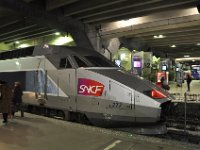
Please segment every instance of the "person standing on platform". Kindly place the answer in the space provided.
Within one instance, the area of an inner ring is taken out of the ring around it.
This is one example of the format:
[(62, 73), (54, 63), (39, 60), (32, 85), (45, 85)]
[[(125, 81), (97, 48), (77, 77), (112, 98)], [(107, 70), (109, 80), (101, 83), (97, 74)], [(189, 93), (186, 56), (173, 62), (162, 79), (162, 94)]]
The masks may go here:
[(21, 84), (20, 82), (16, 82), (14, 83), (13, 96), (13, 101), (12, 99), (13, 107), (12, 114), (14, 118), (15, 111), (16, 113), (19, 109), (21, 112), (21, 117), (24, 117), (23, 107), (22, 104), (22, 98), (23, 92), (21, 88)]
[(188, 90), (186, 91), (190, 91), (190, 84), (192, 80), (192, 77), (190, 73), (187, 73), (186, 76), (187, 86)]
[(2, 81), (0, 79), (0, 111), (3, 115), (3, 123), (7, 123), (8, 121), (8, 116), (11, 112), (11, 108), (12, 94), (12, 88), (6, 83), (8, 82)]

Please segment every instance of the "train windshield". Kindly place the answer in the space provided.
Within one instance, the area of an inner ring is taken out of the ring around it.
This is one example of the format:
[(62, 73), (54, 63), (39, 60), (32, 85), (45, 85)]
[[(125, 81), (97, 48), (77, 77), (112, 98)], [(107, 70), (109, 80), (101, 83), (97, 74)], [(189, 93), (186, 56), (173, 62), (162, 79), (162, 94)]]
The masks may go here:
[(87, 62), (85, 62), (80, 58), (76, 56), (74, 56), (74, 58), (76, 62), (79, 67), (87, 67), (89, 66), (85, 63)]
[(86, 59), (95, 67), (117, 67), (115, 64), (105, 59), (98, 56), (85, 56)]

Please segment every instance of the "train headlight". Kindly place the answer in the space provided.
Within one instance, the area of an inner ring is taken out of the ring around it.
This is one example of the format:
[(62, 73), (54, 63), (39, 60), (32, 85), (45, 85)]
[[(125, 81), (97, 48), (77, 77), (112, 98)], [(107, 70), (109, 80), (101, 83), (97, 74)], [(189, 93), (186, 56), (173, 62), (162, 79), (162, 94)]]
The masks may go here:
[(156, 99), (160, 99), (168, 97), (160, 91), (153, 89), (152, 89), (151, 93), (151, 97)]

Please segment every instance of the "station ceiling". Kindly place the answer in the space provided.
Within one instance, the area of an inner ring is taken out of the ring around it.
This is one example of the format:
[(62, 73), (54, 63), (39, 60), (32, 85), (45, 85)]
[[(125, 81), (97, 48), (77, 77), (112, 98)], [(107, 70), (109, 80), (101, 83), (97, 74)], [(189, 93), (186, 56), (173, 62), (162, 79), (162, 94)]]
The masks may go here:
[[(40, 37), (52, 34), (60, 30), (65, 30), (66, 24), (70, 24), (70, 21), (78, 22), (83, 25), (98, 26), (102, 27), (102, 38), (107, 38), (122, 37), (130, 41), (136, 39), (144, 43), (148, 46), (147, 51), (162, 52), (167, 57), (182, 57), (185, 55), (195, 56), (200, 57), (200, 16), (197, 12), (192, 14), (190, 13), (184, 15), (178, 14), (172, 14), (171, 17), (162, 17), (162, 13), (170, 11), (176, 13), (180, 10), (189, 10), (196, 7), (200, 4), (200, 0), (0, 0), (0, 42), (10, 43), (18, 40), (22, 40)], [(138, 25), (113, 29), (112, 31), (107, 31), (103, 29), (107, 25), (114, 21), (127, 20), (131, 18), (145, 17), (146, 16), (150, 16), (148, 21)], [(159, 37), (161, 34), (165, 38), (154, 38), (154, 36)], [(160, 21), (155, 19), (156, 15), (160, 17)], [(169, 47), (173, 45), (177, 47)]]

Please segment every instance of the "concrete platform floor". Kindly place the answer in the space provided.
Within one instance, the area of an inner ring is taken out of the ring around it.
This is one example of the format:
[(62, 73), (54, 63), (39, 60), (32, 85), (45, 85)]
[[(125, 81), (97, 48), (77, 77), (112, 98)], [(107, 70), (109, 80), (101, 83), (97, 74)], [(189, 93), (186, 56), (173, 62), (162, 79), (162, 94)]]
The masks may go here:
[[(180, 93), (183, 97), (184, 95), (184, 93), (187, 92), (187, 83), (185, 80), (184, 83), (183, 82), (182, 87), (177, 86), (177, 83), (175, 82), (170, 82), (169, 84), (170, 88), (169, 92), (172, 93)], [(188, 93), (200, 94), (200, 80), (192, 80), (191, 84), (190, 85), (190, 92)]]
[(126, 132), (114, 131), (107, 129), (98, 128), (65, 121), (48, 118), (31, 114), (25, 113), (25, 118), (17, 117), (9, 121), (5, 126), (2, 122), (2, 117), (0, 117), (0, 150), (194, 150), (200, 149), (200, 146), (179, 142), (155, 138), (127, 133)]

